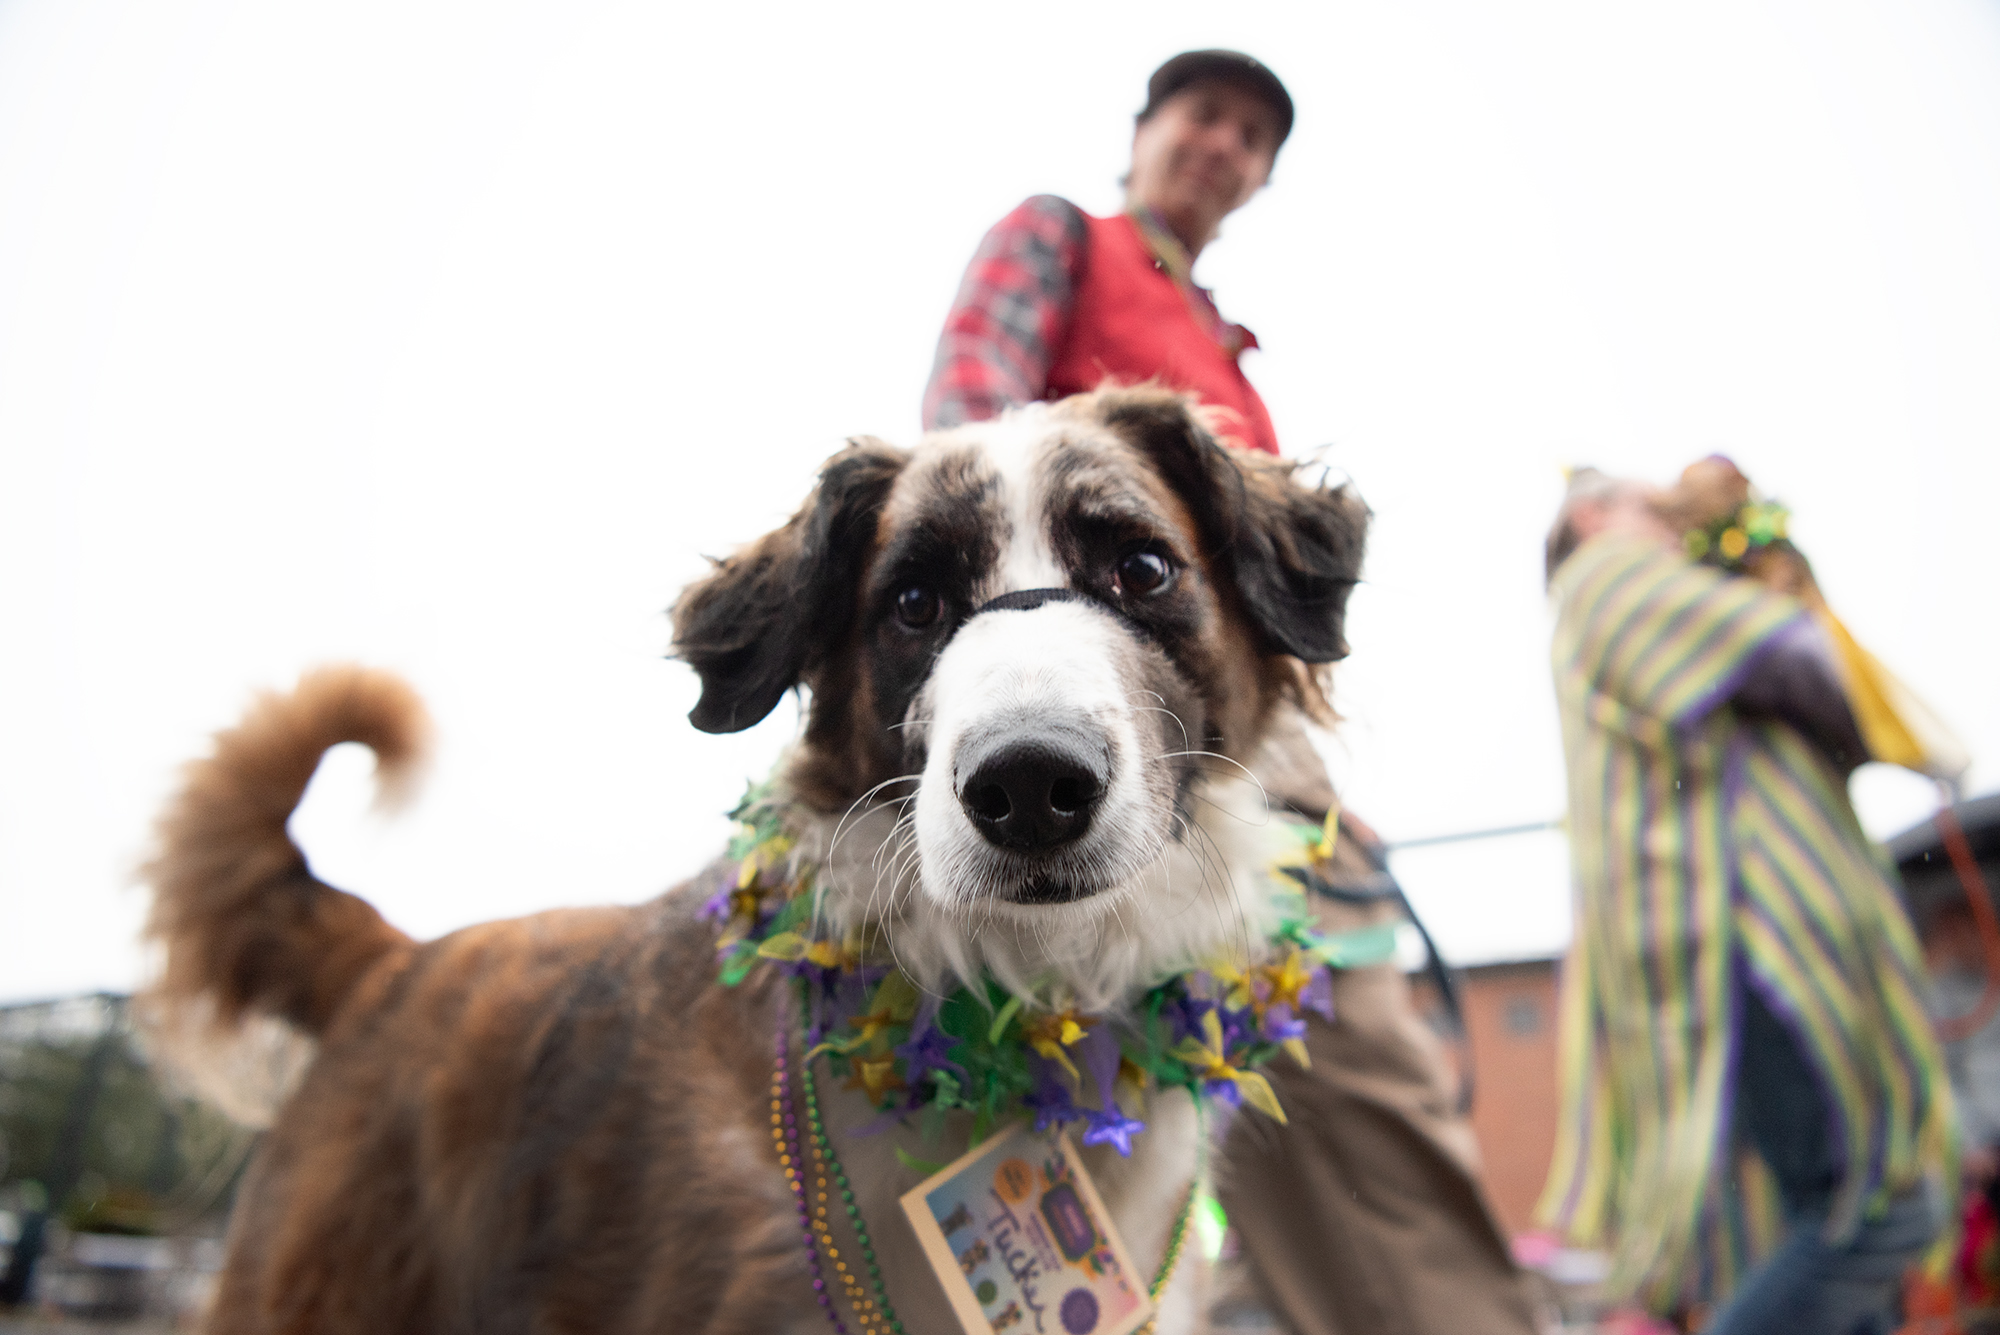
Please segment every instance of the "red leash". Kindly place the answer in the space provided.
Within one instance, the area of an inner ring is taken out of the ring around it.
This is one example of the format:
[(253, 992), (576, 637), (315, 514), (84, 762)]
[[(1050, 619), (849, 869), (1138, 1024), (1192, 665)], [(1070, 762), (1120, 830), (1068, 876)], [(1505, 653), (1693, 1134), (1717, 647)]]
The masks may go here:
[(1937, 1031), (1942, 1042), (1959, 1041), (1982, 1029), (2000, 1008), (2000, 922), (1980, 868), (1949, 800), (1939, 808), (1934, 821), (1944, 846), (1963, 887), (1981, 938), (1984, 953), (1985, 981), (1982, 994), (1972, 1010), (1962, 1016), (1937, 1020)]

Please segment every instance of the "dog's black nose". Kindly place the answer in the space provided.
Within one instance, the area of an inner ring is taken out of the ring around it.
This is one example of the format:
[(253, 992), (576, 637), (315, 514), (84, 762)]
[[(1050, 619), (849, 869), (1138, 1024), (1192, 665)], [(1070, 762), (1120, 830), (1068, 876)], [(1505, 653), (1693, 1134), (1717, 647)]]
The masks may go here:
[(1107, 765), (1065, 737), (1011, 739), (970, 760), (958, 797), (969, 819), (987, 840), (1005, 849), (1030, 853), (1050, 850), (1084, 835), (1105, 789)]

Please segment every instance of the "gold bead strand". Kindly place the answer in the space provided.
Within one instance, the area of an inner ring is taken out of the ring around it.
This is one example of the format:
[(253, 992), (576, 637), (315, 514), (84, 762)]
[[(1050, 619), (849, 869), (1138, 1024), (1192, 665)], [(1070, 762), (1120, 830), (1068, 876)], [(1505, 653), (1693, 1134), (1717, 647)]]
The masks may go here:
[(820, 1141), (825, 1131), (817, 1126), (809, 1126), (805, 1141), (813, 1162), (816, 1202), (812, 1224), (824, 1255), (832, 1263), (846, 1293), (862, 1335), (880, 1335), (876, 1328), (881, 1319), (855, 1269), (842, 1259), (826, 1215), (829, 1196), (828, 1169)]

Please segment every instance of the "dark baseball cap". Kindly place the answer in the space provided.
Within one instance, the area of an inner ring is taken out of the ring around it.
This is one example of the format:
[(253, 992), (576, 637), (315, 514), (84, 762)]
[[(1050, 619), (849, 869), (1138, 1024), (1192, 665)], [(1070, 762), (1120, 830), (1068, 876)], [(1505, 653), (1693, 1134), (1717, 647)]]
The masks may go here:
[(1148, 102), (1136, 118), (1143, 123), (1168, 99), (1194, 82), (1210, 79), (1225, 81), (1250, 91), (1270, 106), (1279, 116), (1278, 143), (1280, 147), (1294, 126), (1294, 105), (1282, 83), (1265, 64), (1246, 54), (1228, 50), (1214, 49), (1185, 52), (1168, 60), (1154, 72), (1148, 83)]

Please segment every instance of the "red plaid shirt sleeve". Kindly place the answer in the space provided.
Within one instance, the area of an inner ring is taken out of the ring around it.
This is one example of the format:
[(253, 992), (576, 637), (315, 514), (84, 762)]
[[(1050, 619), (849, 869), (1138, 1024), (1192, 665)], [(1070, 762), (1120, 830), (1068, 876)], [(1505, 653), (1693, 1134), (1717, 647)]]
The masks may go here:
[(1082, 213), (1068, 201), (1045, 195), (1028, 199), (989, 231), (969, 265), (943, 330), (922, 409), (926, 430), (996, 417), (1007, 407), (1042, 398), (1054, 348), (1069, 317), (1074, 298), (1074, 279), (1088, 236)]

